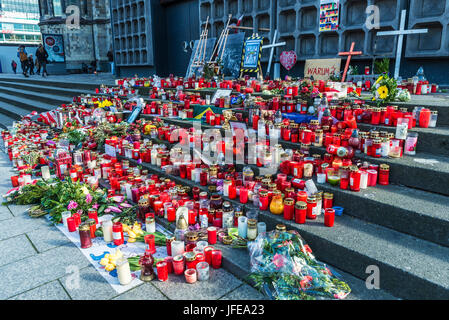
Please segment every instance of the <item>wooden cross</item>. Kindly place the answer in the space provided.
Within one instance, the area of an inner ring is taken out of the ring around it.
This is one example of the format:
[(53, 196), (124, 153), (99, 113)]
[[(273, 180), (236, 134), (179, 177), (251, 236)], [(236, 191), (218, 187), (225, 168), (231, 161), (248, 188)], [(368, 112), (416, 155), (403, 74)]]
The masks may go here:
[(348, 56), (344, 70), (341, 82), (344, 82), (346, 78), (346, 76), (349, 66), (351, 58), (354, 55), (362, 55), (362, 51), (353, 51), (355, 44), (355, 42), (352, 42), (351, 45), (349, 52), (341, 52), (337, 53), (341, 56), (345, 56), (344, 55)]
[(398, 78), (399, 77), (400, 65), (401, 56), (402, 52), (403, 40), (404, 35), (411, 34), (427, 33), (429, 29), (417, 29), (405, 30), (406, 9), (401, 11), (400, 29), (396, 31), (386, 31), (378, 32), (377, 35), (378, 36), (395, 35), (399, 35), (397, 45), (397, 50), (396, 54), (395, 65), (394, 78)]

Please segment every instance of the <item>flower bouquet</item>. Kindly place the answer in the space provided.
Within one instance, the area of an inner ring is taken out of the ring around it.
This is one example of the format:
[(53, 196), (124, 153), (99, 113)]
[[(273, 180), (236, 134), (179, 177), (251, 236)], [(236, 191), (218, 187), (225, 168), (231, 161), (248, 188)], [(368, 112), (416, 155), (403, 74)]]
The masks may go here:
[(383, 73), (376, 81), (373, 86), (371, 90), (373, 96), (371, 101), (375, 101), (377, 105), (379, 105), (392, 102), (396, 100), (405, 101), (410, 100), (410, 95), (403, 91), (408, 91), (397, 88), (397, 82), (395, 78), (389, 77), (387, 73)]
[(248, 243), (248, 248), (250, 252), (251, 273), (249, 277), (254, 282), (256, 287), (263, 291), (270, 297), (277, 300), (297, 300), (330, 299), (343, 299), (349, 294), (351, 290), (347, 284), (338, 278), (338, 276), (326, 265), (316, 260), (310, 248), (296, 231), (283, 232), (277, 231), (271, 231), (263, 235), (259, 235), (255, 241)]

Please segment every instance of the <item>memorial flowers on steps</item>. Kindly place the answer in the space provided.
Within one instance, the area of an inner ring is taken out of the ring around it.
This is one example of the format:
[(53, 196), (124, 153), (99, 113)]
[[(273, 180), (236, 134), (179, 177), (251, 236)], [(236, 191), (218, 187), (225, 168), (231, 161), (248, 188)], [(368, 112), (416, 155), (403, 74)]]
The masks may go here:
[(343, 299), (349, 294), (351, 290), (347, 284), (338, 278), (338, 277), (327, 265), (316, 260), (310, 248), (296, 231), (283, 231), (275, 230), (258, 236), (256, 240), (248, 243), (248, 248), (250, 252), (251, 273), (249, 277), (254, 282), (256, 287), (263, 291), (270, 297), (277, 300), (302, 300), (325, 299)]

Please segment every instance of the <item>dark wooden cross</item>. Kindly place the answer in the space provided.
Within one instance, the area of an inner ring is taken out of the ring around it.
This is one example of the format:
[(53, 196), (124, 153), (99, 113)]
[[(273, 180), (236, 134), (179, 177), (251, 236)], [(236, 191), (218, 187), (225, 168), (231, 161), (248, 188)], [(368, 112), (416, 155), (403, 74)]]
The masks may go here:
[(339, 52), (338, 55), (343, 56), (348, 56), (347, 59), (341, 82), (344, 82), (346, 78), (347, 73), (349, 66), (351, 58), (354, 55), (362, 55), (362, 51), (353, 51), (355, 44), (355, 42), (352, 42), (349, 52)]

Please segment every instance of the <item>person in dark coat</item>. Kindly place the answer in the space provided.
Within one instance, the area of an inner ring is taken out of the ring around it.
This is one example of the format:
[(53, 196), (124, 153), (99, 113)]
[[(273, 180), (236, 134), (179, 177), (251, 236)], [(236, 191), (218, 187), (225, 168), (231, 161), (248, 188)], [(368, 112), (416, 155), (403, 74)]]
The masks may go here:
[(11, 65), (11, 66), (14, 73), (15, 74), (16, 74), (17, 68), (17, 64), (13, 59)]
[(34, 75), (34, 61), (33, 56), (31, 53), (28, 57), (28, 64), (30, 75)]
[(35, 54), (38, 61), (39, 65), (37, 72), (37, 74), (40, 74), (41, 67), (42, 69), (42, 75), (43, 77), (48, 76), (47, 70), (46, 67), (47, 63), (48, 53), (42, 44), (40, 44)]

